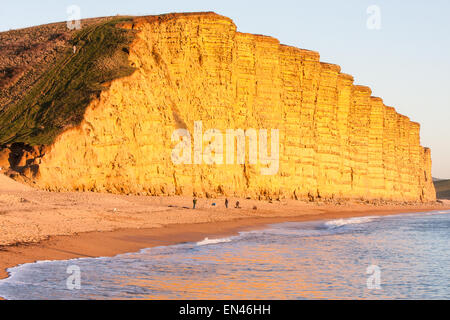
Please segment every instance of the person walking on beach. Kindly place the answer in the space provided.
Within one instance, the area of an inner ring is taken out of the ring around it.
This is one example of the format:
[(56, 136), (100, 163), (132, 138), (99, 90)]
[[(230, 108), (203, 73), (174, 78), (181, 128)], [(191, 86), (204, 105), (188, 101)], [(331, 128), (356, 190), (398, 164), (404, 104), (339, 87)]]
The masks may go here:
[(240, 209), (240, 203), (241, 202), (237, 201), (235, 207), (236, 209)]
[(193, 200), (193, 209), (196, 209), (197, 200), (195, 197)]
[(229, 204), (227, 197), (225, 200), (225, 206), (228, 210), (228, 202)]

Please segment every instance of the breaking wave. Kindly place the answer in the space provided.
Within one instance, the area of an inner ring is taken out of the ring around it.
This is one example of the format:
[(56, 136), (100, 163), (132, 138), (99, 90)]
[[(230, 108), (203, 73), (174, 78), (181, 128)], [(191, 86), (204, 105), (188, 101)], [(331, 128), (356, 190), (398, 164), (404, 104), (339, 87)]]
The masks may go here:
[(355, 224), (359, 224), (368, 223), (373, 221), (378, 218), (380, 217), (378, 216), (371, 216), (367, 217), (359, 217), (344, 219), (338, 219), (329, 221), (325, 223), (325, 227), (326, 226), (330, 228), (337, 228), (348, 225)]
[(196, 243), (197, 246), (201, 246), (214, 244), (223, 243), (231, 242), (233, 240), (230, 238), (212, 239), (206, 238), (205, 239), (201, 241)]

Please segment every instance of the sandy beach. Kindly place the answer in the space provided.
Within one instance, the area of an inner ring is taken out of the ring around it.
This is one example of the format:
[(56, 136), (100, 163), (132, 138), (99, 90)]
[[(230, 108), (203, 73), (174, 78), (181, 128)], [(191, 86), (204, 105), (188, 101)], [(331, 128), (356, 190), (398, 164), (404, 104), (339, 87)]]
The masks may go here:
[[(192, 210), (192, 198), (180, 197), (152, 197), (89, 193), (53, 193), (32, 189), (0, 174), (0, 279), (8, 276), (6, 269), (21, 264), (44, 260), (62, 260), (83, 257), (113, 256), (124, 252), (133, 252), (150, 247), (202, 240), (207, 237), (212, 238), (235, 234), (240, 231), (264, 227), (268, 224), (291, 221), (321, 220), (361, 216), (398, 214), (403, 213), (450, 209), (450, 202), (426, 204), (380, 204), (356, 202), (328, 203), (311, 203), (293, 200), (263, 201), (229, 198), (229, 209), (225, 208), (224, 199), (198, 199), (197, 210)], [(240, 209), (234, 208), (236, 201), (240, 202)]]

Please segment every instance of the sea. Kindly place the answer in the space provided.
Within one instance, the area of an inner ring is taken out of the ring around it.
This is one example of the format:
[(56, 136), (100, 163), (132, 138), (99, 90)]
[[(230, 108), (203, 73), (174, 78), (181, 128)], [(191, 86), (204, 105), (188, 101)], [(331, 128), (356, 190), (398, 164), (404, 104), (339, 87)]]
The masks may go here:
[(286, 299), (293, 300), (316, 299), (450, 299), (450, 210), (386, 216), (372, 216), (309, 222), (291, 222), (270, 225), (260, 230), (242, 232), (235, 236), (220, 238), (207, 238), (201, 241), (145, 249), (135, 253), (120, 254), (114, 257), (85, 258), (62, 261), (42, 261), (17, 266), (8, 270), (10, 277), (0, 281), (0, 296), (9, 299), (229, 299)]

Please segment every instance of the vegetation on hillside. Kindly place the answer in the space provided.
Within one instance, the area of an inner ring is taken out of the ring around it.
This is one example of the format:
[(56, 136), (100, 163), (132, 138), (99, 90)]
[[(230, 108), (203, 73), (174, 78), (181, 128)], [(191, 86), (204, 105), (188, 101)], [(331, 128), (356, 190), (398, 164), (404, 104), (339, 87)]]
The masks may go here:
[[(106, 88), (108, 83), (115, 79), (131, 75), (135, 69), (130, 66), (128, 59), (129, 47), (134, 37), (134, 31), (115, 27), (118, 23), (130, 20), (131, 18), (118, 17), (107, 21), (91, 25), (78, 31), (69, 42), (70, 44), (54, 66), (45, 71), (27, 93), (21, 98), (0, 111), (0, 144), (7, 144), (15, 142), (21, 142), (31, 145), (50, 145), (59, 134), (66, 129), (77, 125), (81, 122), (86, 108), (92, 99), (99, 96), (100, 92)], [(76, 49), (74, 54), (74, 45)]]
[(434, 183), (436, 190), (438, 200), (439, 199), (450, 199), (450, 180), (441, 180), (439, 181), (435, 181)]

